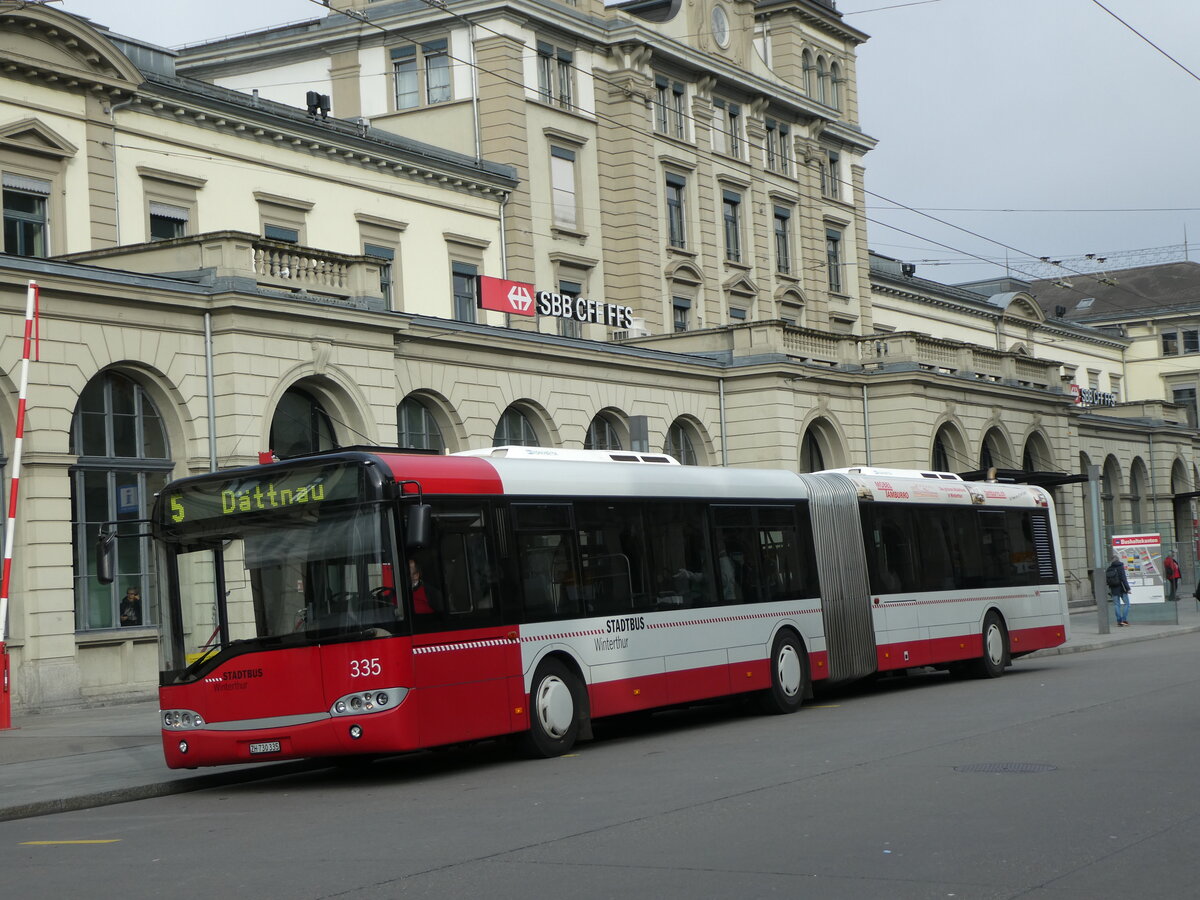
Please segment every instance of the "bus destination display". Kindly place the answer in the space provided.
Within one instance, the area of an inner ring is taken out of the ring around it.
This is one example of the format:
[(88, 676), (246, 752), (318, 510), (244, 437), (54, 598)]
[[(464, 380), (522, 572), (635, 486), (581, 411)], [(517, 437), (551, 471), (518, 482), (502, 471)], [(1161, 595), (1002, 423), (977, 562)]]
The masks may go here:
[(199, 521), (227, 519), (242, 515), (272, 511), (281, 512), (311, 508), (333, 501), (353, 499), (360, 496), (360, 471), (357, 467), (327, 466), (326, 467), (283, 470), (241, 476), (226, 480), (209, 480), (184, 485), (167, 492), (160, 517), (165, 524), (193, 524)]

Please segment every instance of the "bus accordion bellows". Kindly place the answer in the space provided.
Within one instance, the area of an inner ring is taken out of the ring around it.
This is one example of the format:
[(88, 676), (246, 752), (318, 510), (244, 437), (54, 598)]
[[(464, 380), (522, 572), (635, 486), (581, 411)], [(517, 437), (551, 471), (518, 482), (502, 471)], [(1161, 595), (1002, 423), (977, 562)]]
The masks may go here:
[(753, 692), (772, 713), (797, 711), (818, 681), (844, 682), (882, 672), (937, 665), (997, 677), (1014, 658), (1067, 640), (1067, 609), (1052, 500), (1044, 489), (865, 469), (818, 473), (663, 465), (661, 455), (482, 453), (440, 456), (358, 448), (177, 480), (158, 494), (151, 527), (158, 552), (162, 735), (166, 762), (174, 768), (308, 757), (390, 753), (514, 734), (536, 755), (564, 754), (602, 717)]

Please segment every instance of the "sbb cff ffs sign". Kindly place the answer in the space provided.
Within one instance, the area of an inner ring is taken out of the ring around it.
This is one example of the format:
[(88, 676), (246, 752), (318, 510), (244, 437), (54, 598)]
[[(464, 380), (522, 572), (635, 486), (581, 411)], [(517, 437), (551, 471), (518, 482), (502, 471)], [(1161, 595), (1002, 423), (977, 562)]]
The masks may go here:
[(533, 285), (487, 276), (479, 276), (479, 308), (530, 317), (538, 315), (569, 319), (585, 323), (600, 324), (619, 329), (627, 329), (632, 326), (633, 308), (549, 291), (534, 291)]

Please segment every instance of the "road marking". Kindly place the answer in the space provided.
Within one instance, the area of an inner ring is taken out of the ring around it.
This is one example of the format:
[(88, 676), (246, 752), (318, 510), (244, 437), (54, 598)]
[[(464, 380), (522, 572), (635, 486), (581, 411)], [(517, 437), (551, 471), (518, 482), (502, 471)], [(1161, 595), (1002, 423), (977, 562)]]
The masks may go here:
[(120, 842), (120, 839), (94, 839), (90, 840), (61, 840), (31, 841), (21, 842), (21, 845), (35, 845), (39, 846), (56, 845), (91, 844), (104, 844)]

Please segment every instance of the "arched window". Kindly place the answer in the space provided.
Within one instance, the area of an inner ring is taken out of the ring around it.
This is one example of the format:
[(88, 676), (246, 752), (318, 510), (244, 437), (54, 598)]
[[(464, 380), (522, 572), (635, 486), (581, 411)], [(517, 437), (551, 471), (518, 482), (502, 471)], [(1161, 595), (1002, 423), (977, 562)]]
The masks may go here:
[(829, 419), (824, 417), (818, 417), (810, 421), (805, 430), (799, 446), (799, 471), (809, 473), (844, 466), (845, 453), (837, 430)]
[(1144, 462), (1139, 458), (1135, 458), (1132, 465), (1130, 475), (1130, 519), (1133, 532), (1140, 532), (1148, 530), (1148, 524), (1146, 520), (1146, 500), (1149, 493), (1148, 474)]
[(981, 446), (980, 453), (980, 469), (986, 472), (991, 467), (1006, 468), (1012, 464), (1008, 460), (1016, 455), (1009, 450), (1010, 445), (1004, 433), (994, 426), (985, 433)]
[(935, 435), (931, 457), (931, 465), (934, 470), (940, 472), (947, 472), (951, 471), (950, 464), (950, 458), (942, 432), (940, 431)]
[(816, 74), (815, 65), (811, 51), (805, 49), (802, 54), (802, 65), (805, 91), (810, 97), (815, 99), (817, 95)]
[(493, 446), (540, 446), (540, 442), (533, 426), (526, 415), (517, 408), (510, 406), (502, 415), (495, 430), (493, 440)]
[(593, 419), (588, 428), (583, 449), (596, 450), (623, 450), (617, 429), (613, 422), (607, 417), (603, 415), (597, 415)]
[(398, 429), (397, 446), (402, 448), (432, 451), (440, 453), (445, 450), (445, 444), (439, 427), (432, 413), (426, 405), (416, 398), (408, 397), (399, 404), (397, 412), (397, 425)]
[(825, 57), (818, 55), (816, 76), (817, 80), (817, 94), (816, 99), (823, 104), (829, 103), (829, 77)]
[(685, 423), (677, 419), (668, 429), (664, 453), (675, 458), (684, 465), (698, 465), (698, 460), (688, 428)]
[[(150, 542), (142, 521), (149, 517), (154, 495), (165, 485), (172, 468), (165, 428), (156, 408), (140, 384), (120, 373), (110, 372), (95, 377), (81, 393), (72, 422), (70, 451), (78, 457), (71, 476), (76, 628), (83, 630), (150, 624), (157, 585)], [(105, 586), (96, 579), (95, 543), (101, 529), (117, 531), (115, 581)], [(130, 590), (137, 592), (134, 613), (122, 615), (121, 601)]]
[(943, 422), (936, 431), (931, 448), (930, 466), (937, 471), (950, 472), (973, 467), (970, 456), (965, 450), (966, 445), (960, 430), (952, 422)]
[(1042, 432), (1034, 431), (1027, 437), (1022, 455), (1022, 469), (1027, 472), (1047, 471), (1055, 468), (1055, 462), (1048, 443)]
[(801, 448), (800, 467), (802, 471), (808, 473), (821, 471), (827, 468), (822, 448), (814, 429), (810, 428), (804, 435)]
[(844, 80), (840, 64), (836, 62), (832, 62), (830, 68), (831, 79), (830, 92), (830, 104), (836, 109), (841, 110), (843, 105), (842, 96)]
[(980, 456), (980, 469), (985, 473), (995, 465), (994, 459), (991, 446), (986, 441), (982, 446)]
[(1114, 533), (1119, 526), (1118, 512), (1116, 500), (1121, 490), (1120, 470), (1115, 457), (1110, 455), (1106, 459), (1102, 469), (1101, 482), (1101, 503), (1105, 530), (1110, 535)]
[(332, 422), (318, 399), (306, 389), (294, 387), (287, 390), (281, 398), (272, 420), (269, 438), (270, 447), (279, 458), (287, 458), (306, 455), (335, 448), (337, 444)]

